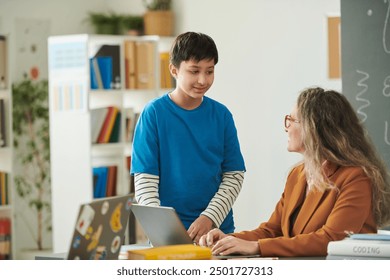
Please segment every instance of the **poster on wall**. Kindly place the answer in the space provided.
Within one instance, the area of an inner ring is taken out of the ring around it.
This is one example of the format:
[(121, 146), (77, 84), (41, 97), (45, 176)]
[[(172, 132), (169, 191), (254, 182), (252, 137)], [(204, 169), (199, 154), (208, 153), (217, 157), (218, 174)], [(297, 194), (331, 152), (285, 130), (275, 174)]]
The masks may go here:
[(340, 28), (340, 16), (327, 16), (328, 38), (328, 77), (331, 79), (337, 79), (341, 78), (341, 65), (340, 60), (341, 62)]
[(86, 37), (82, 35), (80, 36), (75, 35), (61, 38), (59, 37), (53, 37), (49, 38), (49, 49), (50, 95), (50, 105), (54, 113), (55, 112), (84, 112), (87, 110), (88, 102), (87, 98), (88, 82), (88, 67), (86, 58), (87, 56)]
[(14, 35), (15, 41), (15, 64), (18, 67), (11, 67), (14, 69), (13, 80), (18, 81), (27, 78), (35, 80), (47, 79), (48, 75), (47, 64), (47, 39), (50, 33), (50, 20), (34, 19), (15, 19)]

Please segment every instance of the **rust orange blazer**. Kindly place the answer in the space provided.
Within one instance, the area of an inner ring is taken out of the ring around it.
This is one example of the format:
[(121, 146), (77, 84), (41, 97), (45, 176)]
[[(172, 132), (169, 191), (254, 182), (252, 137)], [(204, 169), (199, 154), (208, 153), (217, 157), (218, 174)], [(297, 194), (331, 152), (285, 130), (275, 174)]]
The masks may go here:
[[(327, 246), (329, 241), (342, 239), (346, 236), (344, 231), (351, 231), (357, 233), (377, 232), (377, 227), (373, 217), (372, 206), (372, 190), (370, 180), (360, 167), (342, 167), (328, 162), (326, 166), (326, 174), (337, 188), (323, 192), (312, 190), (305, 196), (307, 182), (303, 164), (296, 167), (291, 171), (287, 179), (284, 191), (271, 216), (267, 222), (261, 224), (257, 229), (235, 233), (232, 235), (247, 240), (258, 240), (261, 255), (286, 257), (297, 256), (327, 256)], [(300, 205), (302, 207), (296, 217), (295, 223), (291, 224), (291, 216)]]

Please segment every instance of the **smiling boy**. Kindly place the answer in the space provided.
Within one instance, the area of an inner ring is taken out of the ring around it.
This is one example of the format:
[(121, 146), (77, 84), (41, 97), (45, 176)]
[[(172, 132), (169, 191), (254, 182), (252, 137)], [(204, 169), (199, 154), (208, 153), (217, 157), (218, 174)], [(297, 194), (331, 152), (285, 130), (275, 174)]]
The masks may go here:
[(232, 114), (227, 107), (205, 95), (214, 82), (215, 65), (218, 61), (218, 51), (213, 39), (204, 33), (186, 32), (177, 37), (171, 49), (169, 70), (176, 81), (176, 89), (148, 103), (139, 118), (134, 134), (131, 172), (135, 177), (135, 195), (139, 204), (169, 206), (175, 208), (190, 236), (195, 242), (213, 227), (217, 227), (227, 234), (235, 230), (232, 210), (232, 206), (240, 192), (244, 177), (245, 167)]

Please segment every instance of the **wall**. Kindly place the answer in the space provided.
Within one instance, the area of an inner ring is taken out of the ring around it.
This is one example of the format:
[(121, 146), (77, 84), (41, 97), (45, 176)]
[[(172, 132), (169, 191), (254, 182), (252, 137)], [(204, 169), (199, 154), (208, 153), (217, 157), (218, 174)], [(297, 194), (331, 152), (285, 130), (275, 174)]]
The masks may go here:
[[(340, 0), (243, 0), (239, 1), (227, 0), (173, 0), (176, 17), (176, 34), (189, 30), (203, 32), (213, 36), (219, 49), (220, 61), (217, 66), (215, 83), (208, 95), (229, 106), (234, 115), (246, 163), (247, 170), (243, 189), (234, 207), (235, 211), (237, 230), (253, 228), (269, 217), (283, 189), (286, 175), (291, 165), (300, 159), (299, 155), (286, 152), (287, 138), (283, 128), (283, 119), (290, 111), (300, 90), (309, 86), (318, 85), (326, 88), (341, 89), (341, 81), (327, 79), (327, 41), (326, 16), (340, 13)], [(120, 12), (143, 13), (142, 0), (94, 0), (82, 1), (70, 0), (66, 1), (22, 0), (0, 0), (0, 31), (11, 30), (10, 24), (16, 17), (26, 17), (49, 18), (51, 22), (51, 34), (81, 33), (90, 31), (82, 21), (86, 12), (91, 10), (98, 11), (111, 10)]]

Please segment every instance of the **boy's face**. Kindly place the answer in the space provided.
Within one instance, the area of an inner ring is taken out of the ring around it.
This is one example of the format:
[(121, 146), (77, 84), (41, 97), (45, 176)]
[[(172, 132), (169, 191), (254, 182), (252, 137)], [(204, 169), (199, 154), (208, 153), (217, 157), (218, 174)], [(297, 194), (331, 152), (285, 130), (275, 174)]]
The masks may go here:
[(182, 61), (179, 68), (177, 68), (172, 65), (170, 67), (171, 73), (176, 80), (176, 89), (178, 93), (186, 95), (186, 97), (189, 97), (197, 99), (202, 98), (211, 86), (214, 80), (214, 69), (215, 65), (213, 59), (209, 60), (202, 60), (198, 62), (194, 60)]

